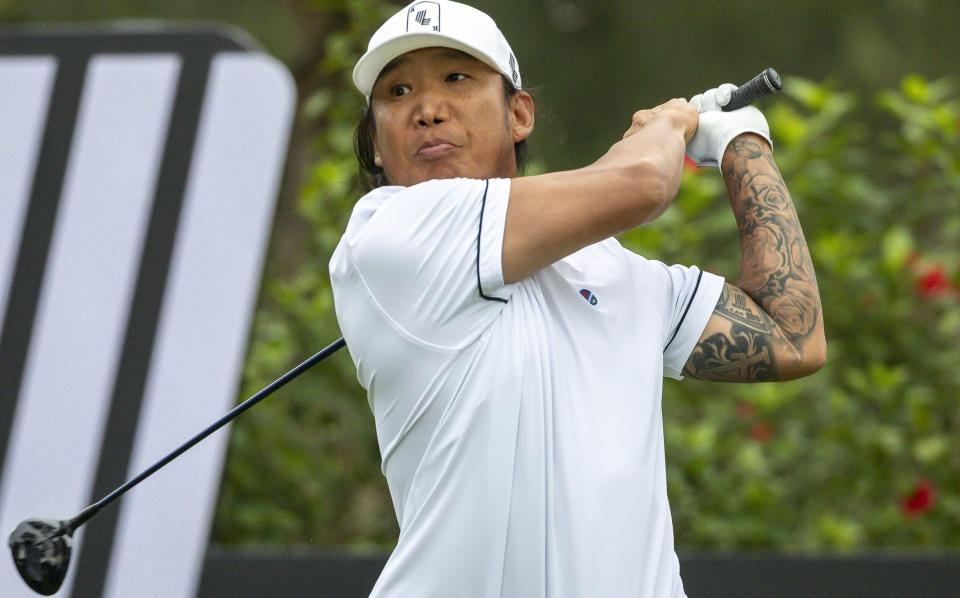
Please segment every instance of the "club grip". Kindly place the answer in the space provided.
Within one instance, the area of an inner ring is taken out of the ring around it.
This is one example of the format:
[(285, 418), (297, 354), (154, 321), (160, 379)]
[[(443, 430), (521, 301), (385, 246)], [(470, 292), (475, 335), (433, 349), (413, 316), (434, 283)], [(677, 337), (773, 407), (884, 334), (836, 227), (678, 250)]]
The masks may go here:
[(782, 83), (779, 75), (776, 70), (771, 67), (765, 70), (755, 77), (732, 92), (730, 101), (726, 105), (722, 107), (722, 111), (731, 111), (736, 110), (751, 104), (762, 97), (778, 91), (782, 88)]

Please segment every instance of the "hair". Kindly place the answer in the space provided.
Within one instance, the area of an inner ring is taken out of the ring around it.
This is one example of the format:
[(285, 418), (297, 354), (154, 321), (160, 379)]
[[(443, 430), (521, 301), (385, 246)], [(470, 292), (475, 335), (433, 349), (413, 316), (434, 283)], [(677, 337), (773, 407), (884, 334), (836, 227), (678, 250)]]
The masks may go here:
[[(354, 139), (354, 149), (358, 159), (361, 184), (365, 191), (369, 191), (378, 187), (390, 184), (382, 168), (375, 163), (374, 139), (376, 132), (376, 125), (372, 108), (372, 102), (368, 102), (364, 110), (355, 132)], [(514, 144), (514, 152), (518, 175), (523, 174), (527, 161), (527, 147), (526, 140), (522, 140)], [(508, 102), (518, 91), (507, 77), (501, 75), (505, 99)]]

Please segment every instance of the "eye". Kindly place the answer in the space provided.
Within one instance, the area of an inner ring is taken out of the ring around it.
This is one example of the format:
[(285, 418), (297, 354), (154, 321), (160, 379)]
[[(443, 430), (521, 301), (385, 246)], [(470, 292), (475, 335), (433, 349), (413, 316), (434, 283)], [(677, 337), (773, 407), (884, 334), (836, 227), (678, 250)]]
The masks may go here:
[(448, 75), (447, 78), (448, 81), (455, 82), (466, 80), (469, 76), (463, 73), (455, 72)]
[(411, 89), (408, 85), (400, 84), (396, 84), (390, 88), (390, 95), (394, 97), (399, 97), (404, 96), (410, 93)]

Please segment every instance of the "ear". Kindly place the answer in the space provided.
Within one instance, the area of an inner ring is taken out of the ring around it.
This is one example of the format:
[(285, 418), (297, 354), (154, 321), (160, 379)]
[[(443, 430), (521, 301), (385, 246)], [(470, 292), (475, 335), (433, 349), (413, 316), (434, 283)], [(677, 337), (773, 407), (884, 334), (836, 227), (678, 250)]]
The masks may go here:
[(534, 101), (531, 95), (525, 91), (519, 91), (510, 98), (510, 125), (513, 142), (516, 143), (527, 139), (534, 129), (535, 115), (535, 108)]
[(380, 155), (375, 133), (372, 138), (374, 153), (374, 162), (377, 167), (383, 168), (383, 164), (381, 154)]

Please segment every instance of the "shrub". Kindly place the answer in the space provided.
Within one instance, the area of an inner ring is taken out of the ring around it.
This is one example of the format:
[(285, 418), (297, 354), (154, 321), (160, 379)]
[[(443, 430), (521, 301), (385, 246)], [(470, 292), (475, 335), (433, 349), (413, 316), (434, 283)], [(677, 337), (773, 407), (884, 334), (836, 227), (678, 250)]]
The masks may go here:
[[(796, 204), (812, 252), (822, 296), (829, 347), (829, 365), (813, 377), (785, 384), (721, 385), (692, 380), (666, 386), (663, 398), (669, 487), (678, 546), (734, 548), (761, 547), (793, 551), (836, 550), (902, 546), (960, 547), (960, 301), (960, 144), (958, 140), (960, 105), (950, 82), (905, 77), (899, 90), (882, 91), (871, 102), (851, 93), (800, 79), (787, 80), (785, 98), (766, 106), (775, 142), (775, 155)], [(639, 252), (669, 261), (698, 263), (735, 281), (738, 270), (737, 232), (716, 170), (688, 170), (674, 209), (651, 227), (625, 235), (626, 242)]]

